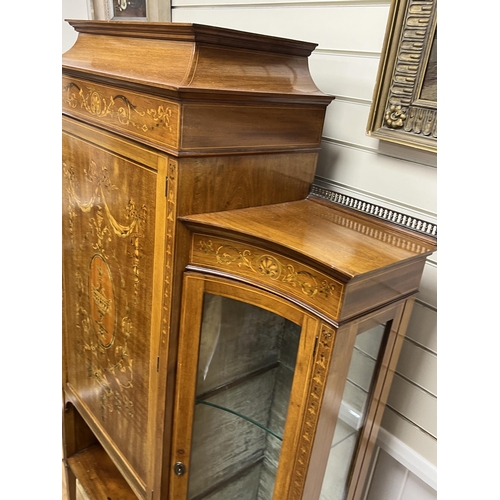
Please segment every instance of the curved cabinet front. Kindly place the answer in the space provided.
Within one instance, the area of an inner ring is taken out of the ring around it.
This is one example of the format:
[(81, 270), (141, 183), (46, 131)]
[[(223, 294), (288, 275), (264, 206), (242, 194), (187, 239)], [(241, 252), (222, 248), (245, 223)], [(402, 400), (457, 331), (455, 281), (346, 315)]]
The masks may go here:
[(297, 500), (304, 499), (351, 500), (359, 497), (387, 394), (402, 340), (402, 319), (409, 316), (412, 301), (405, 300), (386, 306), (339, 327), (311, 309), (264, 289), (244, 282), (238, 277), (217, 276), (213, 270), (186, 270), (184, 277), (178, 357), (170, 486), (170, 498), (174, 500)]
[(311, 314), (284, 299), (254, 287), (213, 276), (189, 272), (185, 274), (179, 348), (172, 465), (171, 499), (269, 499), (300, 498), (305, 479), (300, 470), (308, 462), (335, 338), (335, 329)]

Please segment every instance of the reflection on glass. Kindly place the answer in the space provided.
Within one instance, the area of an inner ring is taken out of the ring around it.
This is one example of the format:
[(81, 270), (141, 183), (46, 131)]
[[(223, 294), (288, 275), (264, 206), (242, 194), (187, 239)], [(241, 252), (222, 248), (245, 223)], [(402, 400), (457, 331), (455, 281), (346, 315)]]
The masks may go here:
[(365, 420), (372, 383), (375, 378), (379, 355), (386, 330), (385, 326), (381, 325), (358, 335), (354, 348), (335, 432), (320, 496), (320, 500), (343, 500), (347, 493), (349, 474), (361, 431)]
[(297, 325), (276, 314), (249, 304), (216, 295), (205, 294), (204, 301), (199, 357), (188, 498), (192, 500), (268, 500), (272, 498), (282, 439), (289, 401), (301, 328)]

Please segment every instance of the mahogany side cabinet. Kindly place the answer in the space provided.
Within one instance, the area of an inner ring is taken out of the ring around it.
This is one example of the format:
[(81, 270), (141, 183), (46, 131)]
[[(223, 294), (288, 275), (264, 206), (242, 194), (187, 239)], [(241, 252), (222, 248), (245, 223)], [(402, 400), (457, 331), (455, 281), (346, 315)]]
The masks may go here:
[(369, 468), (372, 451), (404, 335), (427, 256), (437, 248), (432, 239), (322, 199), (311, 193), (326, 109), (332, 98), (318, 90), (309, 74), (308, 59), (316, 44), (194, 24), (88, 21), (69, 21), (79, 35), (75, 45), (63, 55), (62, 97), (63, 119), (63, 446), (69, 498), (105, 500), (359, 500)]

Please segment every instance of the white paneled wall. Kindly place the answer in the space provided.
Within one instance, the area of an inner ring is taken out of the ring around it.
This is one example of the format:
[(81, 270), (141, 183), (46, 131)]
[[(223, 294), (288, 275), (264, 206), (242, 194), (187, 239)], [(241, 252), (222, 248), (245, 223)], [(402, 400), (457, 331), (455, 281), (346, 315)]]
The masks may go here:
[[(436, 190), (437, 178), (436, 155), (389, 143), (385, 144), (367, 136), (365, 132), (391, 0), (278, 1), (274, 0), (172, 0), (172, 20), (178, 22), (195, 22), (314, 42), (320, 44), (310, 58), (310, 70), (317, 85), (323, 92), (337, 96), (327, 111), (316, 181), (318, 185), (431, 222), (436, 223)], [(437, 354), (436, 323), (437, 307), (436, 292), (437, 258), (434, 254), (427, 264), (390, 396), (376, 456), (371, 483), (367, 488), (366, 500), (430, 500), (436, 498), (436, 455), (437, 435), (436, 412), (437, 401), (436, 376)]]
[[(378, 30), (377, 25), (385, 25), (390, 4), (367, 2), (355, 2), (350, 6), (344, 2), (317, 2), (305, 3), (272, 2), (266, 5), (258, 4), (234, 4), (230, 1), (222, 2), (205, 7), (209, 2), (199, 2), (197, 7), (183, 5), (184, 0), (175, 0), (172, 4), (173, 21), (204, 23), (278, 36), (289, 37), (307, 41), (313, 41), (321, 45), (322, 49), (336, 49), (340, 48), (358, 51), (381, 50), (385, 30)], [(365, 26), (362, 38), (353, 27), (352, 19)]]
[(388, 454), (381, 449), (378, 455), (369, 493), (365, 500), (436, 500), (437, 496), (436, 491)]
[(89, 7), (88, 0), (63, 0), (61, 5), (62, 9), (62, 53), (63, 53), (70, 49), (75, 42), (78, 34), (75, 31), (64, 19), (88, 19), (90, 10)]

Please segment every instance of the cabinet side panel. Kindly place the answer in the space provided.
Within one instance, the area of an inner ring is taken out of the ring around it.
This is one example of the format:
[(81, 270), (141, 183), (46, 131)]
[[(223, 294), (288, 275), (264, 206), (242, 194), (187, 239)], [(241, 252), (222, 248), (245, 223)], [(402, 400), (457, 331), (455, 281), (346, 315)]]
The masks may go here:
[(304, 199), (308, 194), (314, 175), (318, 153), (283, 153), (277, 154), (233, 155), (216, 157), (182, 158), (180, 162), (180, 172), (182, 188), (182, 195), (179, 201), (178, 215), (184, 215), (204, 213), (243, 208)]
[(156, 172), (68, 134), (63, 134), (63, 255), (68, 383), (90, 418), (103, 431), (133, 474), (145, 482), (149, 465), (146, 453), (149, 396), (150, 344), (155, 215)]
[(361, 311), (372, 309), (397, 298), (403, 295), (417, 292), (425, 263), (424, 257), (418, 260), (404, 264), (393, 268), (365, 279), (356, 281), (348, 285), (342, 310), (341, 317), (342, 321), (352, 316)]
[(315, 148), (320, 145), (322, 129), (325, 111), (323, 107), (310, 107), (266, 105), (217, 104), (186, 104), (183, 113), (183, 120), (186, 125), (186, 130), (182, 139), (181, 147), (182, 151), (221, 149), (238, 150), (242, 149), (297, 148)]

